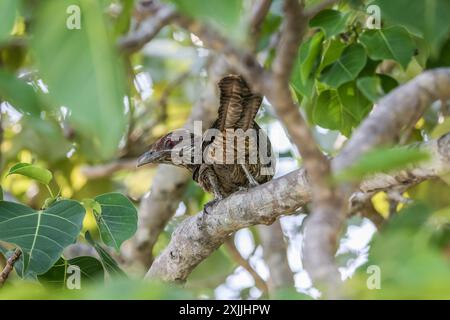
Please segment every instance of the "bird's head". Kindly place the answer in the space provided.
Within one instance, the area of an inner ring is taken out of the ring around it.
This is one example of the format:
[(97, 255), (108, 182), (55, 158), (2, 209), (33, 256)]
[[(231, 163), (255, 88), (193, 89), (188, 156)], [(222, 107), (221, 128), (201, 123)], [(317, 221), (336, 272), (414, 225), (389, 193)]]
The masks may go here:
[[(180, 163), (180, 158), (189, 151), (193, 149), (194, 143), (194, 134), (186, 129), (179, 129), (169, 133), (162, 137), (150, 146), (148, 151), (143, 154), (139, 157), (137, 167), (152, 163), (165, 164), (173, 164), (188, 167), (187, 163)], [(179, 157), (176, 159), (173, 157)]]

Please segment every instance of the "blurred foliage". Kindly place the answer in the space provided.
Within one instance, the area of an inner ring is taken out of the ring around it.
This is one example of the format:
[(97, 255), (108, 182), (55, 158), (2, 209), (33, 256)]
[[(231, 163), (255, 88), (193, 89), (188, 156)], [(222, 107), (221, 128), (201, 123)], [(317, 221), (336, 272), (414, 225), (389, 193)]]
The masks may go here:
[[(199, 101), (207, 84), (211, 56), (196, 36), (173, 26), (166, 26), (141, 52), (126, 56), (115, 49), (117, 41), (136, 25), (133, 0), (41, 0), (1, 0), (0, 8), (0, 200), (0, 221), (9, 220), (4, 206), (15, 206), (14, 214), (31, 214), (25, 224), (15, 219), (0, 236), (0, 250), (8, 258), (19, 242), (9, 238), (31, 230), (40, 235), (37, 217), (44, 217), (43, 226), (53, 227), (48, 211), (68, 201), (79, 209), (80, 220), (71, 237), (97, 251), (97, 258), (82, 257), (66, 259), (57, 245), (38, 242), (36, 248), (52, 255), (45, 265), (36, 266), (36, 260), (23, 264), (23, 256), (16, 266), (16, 273), (0, 291), (0, 299), (24, 298), (59, 299), (170, 299), (223, 297), (225, 293), (235, 298), (260, 298), (261, 294), (251, 281), (242, 281), (248, 274), (221, 248), (200, 264), (188, 280), (185, 288), (137, 280), (118, 264), (117, 253), (123, 242), (135, 233), (137, 220), (135, 205), (150, 188), (156, 167), (147, 167), (137, 170), (126, 168), (98, 176), (89, 175), (89, 169), (98, 169), (125, 160), (133, 160), (161, 135), (184, 124), (193, 105)], [(321, 11), (311, 20), (304, 40), (299, 49), (290, 84), (321, 148), (329, 155), (334, 156), (380, 98), (426, 69), (450, 65), (450, 0), (387, 1), (342, 0), (332, 8)], [(342, 270), (354, 269), (369, 258), (348, 283), (348, 296), (355, 298), (450, 298), (449, 276), (449, 176), (441, 179), (423, 182), (403, 194), (413, 205), (393, 203), (386, 193), (380, 191), (372, 199), (375, 209), (388, 220), (386, 227), (362, 248), (344, 250), (337, 256)], [(267, 68), (271, 66), (277, 47), (277, 37), (283, 21), (282, 0), (274, 0), (264, 22), (258, 39), (249, 31), (253, 0), (167, 0), (185, 14), (214, 27), (238, 46), (255, 49), (260, 62)], [(379, 170), (394, 170), (424, 159), (424, 155), (416, 150), (396, 148), (375, 150), (353, 166), (344, 178), (348, 180), (356, 179)], [(450, 130), (449, 105), (437, 101), (416, 124), (412, 131), (404, 133), (399, 141), (410, 143), (439, 137)], [(272, 143), (280, 156), (279, 175), (300, 164), (295, 150), (274, 117), (272, 108), (265, 103), (256, 120), (271, 134)], [(197, 213), (211, 198), (192, 181), (188, 186), (176, 214), (159, 238), (154, 249), (155, 256), (167, 245), (171, 233), (185, 217)], [(297, 254), (289, 261), (296, 272), (296, 288), (281, 289), (271, 298), (298, 299), (319, 296), (303, 276)], [(266, 273), (257, 228), (250, 228), (249, 239), (238, 244), (239, 249), (251, 249), (247, 256), (262, 274)], [(79, 265), (84, 275), (82, 290), (65, 290), (63, 284), (68, 268), (72, 264)], [(381, 290), (367, 290), (368, 265), (378, 265), (381, 271)], [(368, 29), (366, 23), (369, 17), (367, 6), (377, 4), (381, 14), (381, 29)], [(293, 224), (289, 240), (290, 248), (296, 250), (302, 229)], [(349, 223), (347, 231), (366, 230), (364, 220)], [(80, 7), (80, 28), (73, 28), (77, 21), (76, 10), (69, 5)], [(321, 0), (308, 0), (305, 7), (310, 8)], [(31, 249), (28, 237), (20, 246)], [(344, 235), (340, 247), (345, 247), (347, 239)], [(26, 280), (18, 279), (25, 272)]]

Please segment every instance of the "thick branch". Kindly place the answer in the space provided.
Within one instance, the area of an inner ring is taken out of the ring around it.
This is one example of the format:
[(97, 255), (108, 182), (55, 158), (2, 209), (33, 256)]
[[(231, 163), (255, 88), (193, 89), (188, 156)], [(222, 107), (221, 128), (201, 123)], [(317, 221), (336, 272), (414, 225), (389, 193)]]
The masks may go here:
[[(184, 281), (195, 267), (223, 243), (232, 233), (249, 226), (260, 224), (270, 225), (280, 216), (292, 214), (311, 200), (311, 188), (304, 169), (299, 169), (291, 173), (244, 192), (238, 192), (219, 202), (212, 210), (210, 214), (200, 213), (185, 220), (176, 229), (168, 246), (154, 262), (146, 277), (155, 277), (167, 281)], [(400, 186), (411, 186), (426, 179), (435, 178), (450, 172), (450, 133), (440, 138), (423, 144), (423, 148), (430, 151), (432, 155), (432, 160), (407, 169), (384, 175), (377, 175), (367, 178), (361, 185), (364, 190), (358, 191), (369, 194), (378, 191), (380, 186), (385, 186), (386, 190)], [(375, 189), (366, 188), (371, 185), (378, 187)], [(405, 176), (411, 177), (408, 181), (403, 180)]]

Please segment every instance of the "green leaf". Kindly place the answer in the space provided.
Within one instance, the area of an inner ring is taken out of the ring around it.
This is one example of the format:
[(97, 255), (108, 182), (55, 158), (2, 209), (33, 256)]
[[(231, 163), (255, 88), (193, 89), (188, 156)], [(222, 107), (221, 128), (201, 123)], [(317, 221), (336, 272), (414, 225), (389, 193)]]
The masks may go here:
[(323, 33), (316, 33), (315, 35), (303, 43), (300, 47), (290, 81), (290, 83), (296, 92), (300, 95), (311, 97), (313, 92), (314, 78), (316, 68), (319, 60), (322, 40), (323, 40)]
[(53, 177), (52, 173), (48, 170), (44, 168), (34, 165), (26, 163), (18, 163), (11, 168), (8, 173), (7, 176), (14, 174), (17, 174), (28, 177), (37, 181), (45, 185), (49, 184)]
[(333, 130), (338, 130), (346, 136), (349, 136), (353, 128), (357, 126), (370, 110), (371, 104), (362, 94), (353, 82), (342, 85), (338, 90), (328, 90), (321, 92), (313, 108), (312, 115), (313, 123), (325, 128)]
[(17, 153), (24, 149), (31, 151), (39, 160), (48, 162), (50, 164), (54, 164), (61, 160), (67, 159), (67, 154), (73, 146), (64, 136), (63, 130), (58, 122), (52, 119), (48, 119), (44, 120), (37, 117), (23, 117), (20, 122), (22, 129), (18, 134), (13, 137), (13, 144), (11, 152), (12, 154)]
[(341, 55), (346, 46), (343, 42), (338, 39), (331, 39), (325, 47), (323, 56), (319, 68), (319, 72), (320, 72), (326, 67), (335, 62)]
[(327, 38), (329, 38), (340, 33), (344, 30), (346, 26), (346, 22), (349, 15), (349, 13), (344, 13), (340, 11), (330, 9), (326, 9), (318, 13), (315, 17), (311, 19), (309, 25), (313, 28), (321, 28), (324, 32)]
[(114, 248), (119, 251), (121, 244), (126, 240), (132, 237), (136, 231), (137, 227), (137, 210), (128, 198), (119, 193), (109, 193), (95, 197), (95, 201), (101, 205), (101, 213), (97, 212), (96, 217), (99, 228), (102, 241), (107, 245)]
[(97, 243), (93, 240), (89, 232), (86, 232), (85, 237), (86, 240), (92, 245), (99, 255), (103, 266), (105, 270), (109, 273), (110, 276), (117, 277), (126, 277), (126, 275), (123, 270), (119, 267), (116, 261), (112, 258), (110, 254)]
[(336, 88), (345, 83), (355, 79), (361, 70), (363, 69), (367, 59), (364, 48), (359, 44), (352, 44), (345, 49), (339, 59), (330, 66), (323, 71), (320, 81), (325, 83), (331, 87)]
[(16, 16), (16, 12), (18, 7), (18, 2), (20, 1), (14, 0), (2, 0), (0, 3), (0, 43), (8, 38), (13, 28)]
[(242, 0), (229, 0), (225, 1), (221, 0), (210, 0), (206, 1), (202, 0), (170, 0), (170, 2), (174, 3), (180, 11), (190, 16), (211, 24), (217, 27), (225, 34), (230, 35), (235, 38), (241, 37), (243, 33), (242, 30), (241, 18), (242, 8)]
[[(109, 36), (104, 19), (103, 7), (100, 2), (87, 0), (67, 0), (51, 1), (47, 0), (38, 2), (38, 9), (36, 13), (36, 21), (31, 44), (40, 73), (49, 88), (49, 95), (57, 104), (65, 106), (71, 111), (68, 118), (75, 131), (84, 139), (80, 145), (92, 150), (89, 154), (97, 160), (109, 158), (114, 155), (125, 129), (125, 122), (123, 98), (124, 94), (124, 78), (121, 61), (118, 56), (114, 46), (114, 39)], [(66, 11), (68, 6), (78, 5), (81, 10), (81, 20), (80, 29), (69, 29), (65, 23), (73, 18)]]
[(371, 174), (382, 172), (386, 173), (387, 172), (404, 168), (409, 165), (415, 164), (429, 159), (429, 154), (423, 150), (403, 147), (396, 147), (394, 148), (373, 150), (363, 155), (358, 161), (345, 171), (337, 175), (337, 180), (359, 180), (364, 177)]
[(398, 83), (396, 80), (386, 75), (380, 75), (358, 78), (357, 82), (358, 89), (362, 92), (367, 99), (374, 103), (378, 101), (382, 97), (386, 94), (390, 92), (393, 88), (397, 87)]
[(357, 86), (360, 91), (371, 101), (374, 103), (383, 95), (382, 91), (380, 78), (376, 76), (370, 76), (368, 77), (364, 77), (357, 79)]
[(421, 35), (431, 46), (433, 52), (436, 53), (448, 35), (450, 28), (450, 2), (447, 0), (415, 0), (413, 6), (409, 0), (377, 0), (372, 3), (378, 5), (381, 10), (382, 18), (405, 27), (412, 32)]
[(405, 28), (399, 26), (396, 26), (384, 29), (377, 29), (364, 31), (359, 38), (360, 41), (367, 49), (369, 57), (375, 60), (391, 59), (397, 61), (405, 69), (413, 57), (415, 46), (409, 33)]
[(86, 209), (90, 209), (94, 211), (99, 214), (103, 213), (102, 212), (102, 209), (100, 204), (96, 201), (94, 199), (86, 198), (87, 199), (83, 199), (82, 202), (83, 205)]
[(91, 282), (104, 281), (104, 270), (100, 261), (92, 257), (86, 256), (82, 256), (67, 260), (62, 257), (54, 264), (50, 270), (38, 277), (39, 282), (49, 287), (56, 289), (66, 289), (67, 287), (66, 281), (69, 275), (68, 270), (69, 266), (75, 266), (79, 268), (81, 277), (80, 282), (82, 289), (85, 284), (89, 284)]
[(73, 243), (81, 230), (83, 220), (85, 213), (84, 209), (78, 202), (70, 200), (63, 200), (57, 202), (47, 209), (38, 211), (20, 204), (4, 201), (0, 201), (0, 240), (17, 245), (22, 251), (24, 264), (23, 273), (25, 275), (29, 273), (37, 275), (42, 274), (49, 270), (58, 259), (65, 247)]
[(36, 92), (34, 91), (32, 87), (21, 80), (17, 79), (14, 75), (4, 70), (0, 69), (0, 97), (5, 100), (9, 102), (12, 106), (21, 112), (26, 113), (33, 115), (39, 115), (40, 112), (39, 99)]

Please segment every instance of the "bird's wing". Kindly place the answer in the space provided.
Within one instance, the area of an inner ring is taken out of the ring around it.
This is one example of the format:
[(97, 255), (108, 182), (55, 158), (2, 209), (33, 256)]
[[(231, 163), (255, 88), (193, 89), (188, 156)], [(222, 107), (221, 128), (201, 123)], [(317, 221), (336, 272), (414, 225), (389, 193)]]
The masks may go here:
[(241, 128), (245, 131), (248, 129), (253, 127), (254, 121), (254, 120), (262, 102), (262, 97), (258, 95), (252, 93), (247, 97), (245, 97), (243, 102), (244, 108), (243, 113), (239, 127)]
[(218, 114), (218, 118), (216, 124), (218, 129), (222, 131), (228, 128), (242, 128), (246, 130), (253, 125), (253, 122), (262, 100), (260, 96), (253, 94), (244, 79), (238, 75), (229, 75), (220, 80), (219, 84), (220, 94), (220, 104)]

